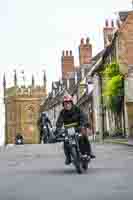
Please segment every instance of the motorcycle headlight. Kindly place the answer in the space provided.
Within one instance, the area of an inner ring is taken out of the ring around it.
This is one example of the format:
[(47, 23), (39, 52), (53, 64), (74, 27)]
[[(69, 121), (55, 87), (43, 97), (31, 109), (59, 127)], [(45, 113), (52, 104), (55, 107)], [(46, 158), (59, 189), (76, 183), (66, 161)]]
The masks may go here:
[(68, 135), (71, 136), (75, 135), (75, 130), (72, 126), (72, 128), (68, 128), (67, 131), (68, 131)]
[(65, 140), (68, 140), (68, 137), (66, 135)]

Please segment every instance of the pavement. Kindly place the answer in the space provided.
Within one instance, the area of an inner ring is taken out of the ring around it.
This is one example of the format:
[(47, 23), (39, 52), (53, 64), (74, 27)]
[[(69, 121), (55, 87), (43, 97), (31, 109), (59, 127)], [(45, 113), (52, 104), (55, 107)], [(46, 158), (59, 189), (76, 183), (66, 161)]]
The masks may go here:
[(105, 143), (121, 144), (123, 145), (132, 146), (133, 148), (133, 139), (122, 139), (118, 138), (120, 139), (115, 138), (113, 139), (106, 139), (102, 142)]
[(93, 151), (96, 155), (96, 159), (91, 162), (89, 166), (88, 172), (86, 174), (78, 175), (72, 165), (68, 166), (64, 166), (64, 157), (61, 144), (42, 145), (34, 145), (14, 146), (10, 145), (5, 148), (1, 148), (0, 153), (0, 175), (1, 179), (0, 184), (0, 200), (62, 200), (86, 200), (90, 199), (93, 200), (126, 200), (133, 200), (133, 149), (131, 146), (106, 143), (107, 144), (92, 144)]

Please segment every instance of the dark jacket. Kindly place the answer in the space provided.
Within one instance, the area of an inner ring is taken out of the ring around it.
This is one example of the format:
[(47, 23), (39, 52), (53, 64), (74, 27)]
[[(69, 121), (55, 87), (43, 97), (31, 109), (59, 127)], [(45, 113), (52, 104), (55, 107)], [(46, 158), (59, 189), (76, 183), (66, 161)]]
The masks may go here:
[(73, 123), (77, 123), (77, 126), (80, 127), (89, 127), (88, 118), (86, 114), (82, 111), (81, 112), (80, 108), (74, 105), (73, 105), (71, 110), (69, 111), (68, 111), (64, 109), (61, 111), (57, 120), (56, 125), (57, 128), (60, 128), (64, 125), (62, 124), (67, 125)]
[(52, 129), (52, 125), (50, 120), (47, 116), (45, 117), (46, 116), (41, 116), (38, 121), (38, 125), (41, 129), (44, 125), (48, 126), (49, 125)]

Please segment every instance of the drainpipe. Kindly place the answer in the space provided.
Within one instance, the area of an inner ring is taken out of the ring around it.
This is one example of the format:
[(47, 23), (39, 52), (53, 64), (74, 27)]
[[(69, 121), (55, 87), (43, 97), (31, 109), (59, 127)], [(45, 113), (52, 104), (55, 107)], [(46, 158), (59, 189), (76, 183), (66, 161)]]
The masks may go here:
[(95, 141), (94, 132), (94, 119), (93, 121), (94, 114), (94, 110), (93, 105), (94, 107), (93, 100), (93, 96), (92, 94), (91, 101), (91, 110), (92, 124), (92, 131), (93, 137), (93, 141)]
[(125, 118), (125, 104), (126, 106), (125, 101), (125, 86), (124, 82), (125, 84), (125, 80), (123, 77), (122, 81), (123, 91), (123, 127), (124, 131), (123, 136), (126, 137), (126, 131)]
[[(91, 102), (90, 105), (89, 113), (91, 118), (91, 124), (92, 122), (91, 126), (93, 138), (93, 142), (95, 140), (94, 135), (94, 120), (93, 119), (94, 109), (93, 105), (94, 107), (93, 100), (93, 93), (89, 101)], [(87, 89), (89, 90), (89, 85), (94, 85), (93, 81), (91, 76), (87, 76), (89, 77), (86, 79), (88, 79), (87, 84), (88, 82)], [(87, 92), (89, 93), (89, 91)]]
[(100, 139), (99, 137), (101, 143), (102, 141), (103, 143), (104, 138), (104, 134), (103, 136), (104, 132), (104, 108), (103, 101), (103, 97), (102, 93), (103, 95), (102, 84), (102, 78), (100, 74), (98, 74), (100, 83), (99, 86), (100, 84), (100, 97), (101, 95), (100, 102), (100, 108), (101, 122), (101, 126)]

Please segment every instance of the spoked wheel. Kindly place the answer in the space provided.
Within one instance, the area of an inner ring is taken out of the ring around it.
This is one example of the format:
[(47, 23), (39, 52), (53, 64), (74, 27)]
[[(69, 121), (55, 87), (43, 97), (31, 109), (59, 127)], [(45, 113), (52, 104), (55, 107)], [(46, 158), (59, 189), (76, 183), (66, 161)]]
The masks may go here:
[(91, 158), (87, 156), (87, 159), (85, 156), (82, 160), (82, 166), (85, 171), (89, 170), (88, 169), (88, 165), (91, 159)]
[(86, 172), (88, 169), (88, 162), (83, 162), (82, 165), (83, 168)]
[(84, 171), (84, 169), (81, 161), (80, 160), (79, 156), (78, 155), (75, 147), (72, 147), (71, 154), (72, 154), (73, 162), (76, 168), (76, 170), (78, 174), (82, 174)]
[(46, 144), (48, 143), (48, 137), (47, 136), (43, 136), (43, 143)]

